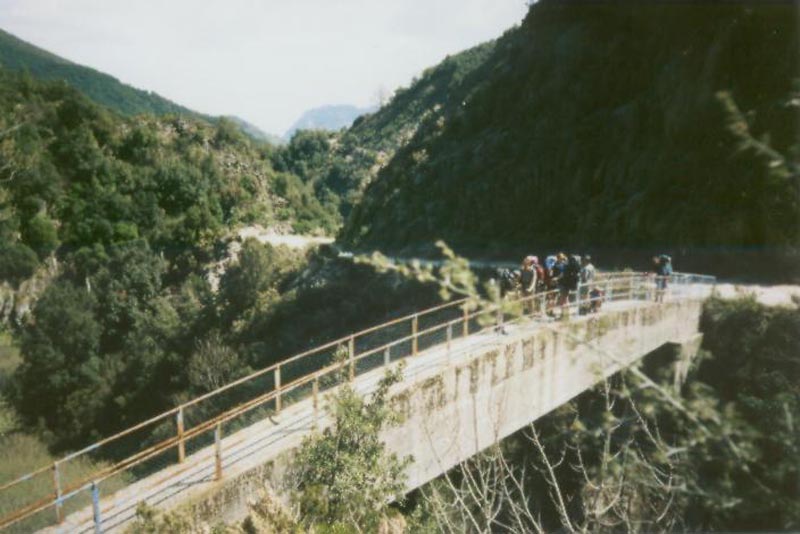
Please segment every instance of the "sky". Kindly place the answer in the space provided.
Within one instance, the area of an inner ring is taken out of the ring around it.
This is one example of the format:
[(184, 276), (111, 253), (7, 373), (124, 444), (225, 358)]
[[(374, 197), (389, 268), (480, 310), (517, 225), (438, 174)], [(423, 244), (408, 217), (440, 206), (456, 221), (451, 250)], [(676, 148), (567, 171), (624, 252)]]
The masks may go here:
[(409, 84), (414, 76), (452, 54), (498, 36), (521, 21), (527, 10), (526, 0), (0, 0), (0, 28), (66, 59), (106, 72), (133, 86), (155, 92), (191, 109), (213, 115), (237, 115), (270, 133), (282, 134), (305, 110), (324, 105), (349, 104), (365, 107), (378, 103), (378, 95)]

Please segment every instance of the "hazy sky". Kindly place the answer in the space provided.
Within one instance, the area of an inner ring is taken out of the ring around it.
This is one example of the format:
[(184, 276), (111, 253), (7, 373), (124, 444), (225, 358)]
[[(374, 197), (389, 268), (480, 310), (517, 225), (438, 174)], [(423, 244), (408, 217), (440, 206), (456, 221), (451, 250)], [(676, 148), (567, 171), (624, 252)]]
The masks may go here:
[(389, 90), (408, 84), (413, 76), (451, 54), (497, 36), (522, 20), (527, 8), (524, 0), (67, 0), (0, 0), (0, 27), (28, 41), (68, 59), (108, 73), (136, 87), (151, 90), (195, 110), (216, 115), (235, 114), (270, 132), (282, 134), (304, 110), (321, 105), (346, 103), (364, 106), (374, 104), (380, 87)]

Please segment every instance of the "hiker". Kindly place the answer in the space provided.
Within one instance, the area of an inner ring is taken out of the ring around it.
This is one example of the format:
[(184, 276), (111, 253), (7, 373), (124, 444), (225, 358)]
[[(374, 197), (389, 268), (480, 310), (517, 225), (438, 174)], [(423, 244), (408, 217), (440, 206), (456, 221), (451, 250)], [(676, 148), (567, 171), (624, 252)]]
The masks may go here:
[(571, 292), (576, 290), (580, 279), (581, 264), (581, 260), (580, 256), (574, 255), (570, 255), (568, 258), (562, 254), (567, 262), (563, 263), (562, 274), (559, 278), (559, 304), (562, 308), (562, 316), (568, 313), (569, 296)]
[(588, 255), (584, 255), (581, 261), (581, 265), (580, 278), (581, 284), (590, 284), (594, 280), (596, 272), (595, 266), (592, 264), (592, 260), (591, 256), (587, 254)]
[(546, 291), (545, 310), (549, 315), (552, 315), (552, 310), (555, 304), (555, 291), (557, 288), (557, 274), (556, 272), (557, 256), (553, 255), (550, 255), (545, 258), (544, 267), (544, 290)]
[(594, 286), (594, 281), (596, 270), (593, 264), (591, 256), (587, 254), (583, 256), (581, 260), (580, 279), (580, 299), (581, 305), (580, 314), (586, 314), (596, 310), (594, 306), (596, 299), (600, 298), (599, 292)]
[(671, 276), (673, 271), (672, 268), (671, 257), (665, 253), (658, 256), (653, 256), (654, 271), (656, 279), (656, 289), (655, 302), (663, 302), (667, 290), (669, 277)]
[(547, 276), (545, 267), (540, 262), (538, 256), (534, 255), (531, 255), (527, 257), (530, 258), (531, 263), (532, 267), (535, 272), (535, 285), (533, 289), (533, 293), (539, 293), (543, 292), (546, 288), (546, 284)]
[(533, 310), (533, 302), (532, 297), (535, 291), (537, 284), (537, 273), (536, 264), (538, 264), (538, 258), (530, 255), (523, 259), (520, 275), (521, 297), (529, 300), (523, 305)]
[(504, 268), (501, 268), (496, 271), (501, 298), (505, 298), (509, 293), (513, 293), (518, 290), (520, 281), (520, 270), (512, 270)]

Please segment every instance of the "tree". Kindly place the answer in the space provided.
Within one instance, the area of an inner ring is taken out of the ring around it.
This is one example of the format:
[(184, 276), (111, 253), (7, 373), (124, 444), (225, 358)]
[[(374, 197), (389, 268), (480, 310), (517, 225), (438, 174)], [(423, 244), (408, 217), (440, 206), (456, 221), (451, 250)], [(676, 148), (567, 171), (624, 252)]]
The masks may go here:
[(245, 369), (235, 351), (225, 344), (217, 332), (213, 332), (206, 338), (196, 342), (196, 347), (189, 360), (187, 369), (190, 386), (197, 391), (206, 392), (214, 390), (235, 379), (239, 374), (243, 374)]
[(3, 243), (0, 246), (0, 280), (8, 281), (13, 285), (17, 285), (22, 281), (31, 277), (39, 263), (39, 260), (35, 252), (23, 244)]
[(92, 294), (67, 282), (62, 281), (51, 284), (36, 304), (32, 313), (33, 320), (25, 329), (22, 336), (21, 353), (23, 360), (13, 379), (15, 405), (28, 424), (43, 423), (57, 434), (60, 443), (85, 443), (99, 425), (98, 419), (113, 380), (107, 373), (107, 368), (100, 353), (101, 324), (93, 316), (98, 303)]
[(40, 213), (36, 215), (23, 226), (22, 237), (24, 242), (37, 253), (40, 258), (44, 259), (57, 247), (59, 242), (57, 230), (54, 221), (49, 218), (45, 215)]
[(380, 439), (380, 432), (385, 426), (395, 424), (399, 418), (388, 403), (389, 388), (402, 379), (402, 367), (386, 373), (368, 400), (364, 399), (350, 385), (343, 385), (334, 395), (329, 405), (333, 423), (320, 434), (305, 439), (292, 464), (288, 478), (293, 490), (293, 500), (298, 506), (303, 523), (308, 527), (315, 525), (327, 525), (331, 532), (346, 531), (374, 532), (387, 515), (387, 503), (391, 500), (402, 501), (404, 488), (404, 470), (410, 458), (401, 459), (385, 450), (385, 445)]
[(253, 310), (260, 297), (270, 291), (274, 292), (278, 285), (297, 265), (297, 257), (290, 251), (284, 247), (274, 247), (268, 244), (262, 244), (253, 238), (249, 238), (244, 241), (236, 263), (227, 270), (220, 281), (220, 301), (223, 307), (223, 316), (227, 321), (231, 321), (247, 310)]

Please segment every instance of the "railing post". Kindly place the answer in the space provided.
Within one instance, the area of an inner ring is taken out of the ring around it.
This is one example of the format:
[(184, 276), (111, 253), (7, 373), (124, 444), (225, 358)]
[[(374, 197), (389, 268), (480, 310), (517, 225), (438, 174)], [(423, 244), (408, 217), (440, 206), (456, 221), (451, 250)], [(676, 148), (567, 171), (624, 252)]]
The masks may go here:
[(352, 381), (355, 376), (355, 338), (351, 335), (349, 339), (348, 345), (349, 365), (349, 380)]
[(215, 427), (214, 435), (215, 443), (215, 480), (221, 480), (222, 476), (222, 447), (221, 442), (222, 436), (221, 423), (217, 423)]
[(312, 395), (313, 417), (313, 427), (315, 431), (318, 426), (318, 405), (319, 385), (319, 381), (318, 376), (315, 376), (312, 387)]
[(583, 284), (579, 280), (577, 284), (576, 291), (576, 315), (580, 315), (580, 311), (581, 293), (583, 288)]
[(275, 402), (276, 410), (276, 414), (280, 413), (282, 408), (281, 389), (281, 366), (276, 366), (274, 373), (274, 379), (276, 394)]
[(63, 506), (61, 501), (62, 495), (59, 466), (58, 462), (53, 462), (53, 480), (55, 499), (55, 504), (56, 518), (58, 523), (61, 524), (64, 520)]
[(391, 348), (392, 347), (388, 346), (384, 349), (384, 366), (388, 366), (390, 364), (391, 360), (391, 356), (390, 352)]
[[(496, 325), (499, 329), (503, 324), (504, 316), (502, 307), (499, 303), (496, 312)], [(526, 304), (528, 303), (523, 303), (523, 308)]]
[(463, 315), (463, 336), (466, 337), (469, 335), (469, 314), (468, 307), (467, 303), (464, 304)]
[(185, 443), (183, 437), (185, 428), (184, 427), (184, 416), (183, 407), (181, 406), (178, 410), (176, 414), (176, 423), (178, 440), (178, 462), (183, 463), (185, 459)]
[(446, 336), (446, 349), (449, 356), (449, 354), (451, 349), (451, 345), (453, 333), (453, 328), (452, 330), (453, 325), (452, 321), (449, 321), (447, 325)]
[(94, 528), (95, 534), (102, 534), (102, 521), (100, 505), (99, 490), (97, 483), (93, 481), (91, 484), (91, 488), (92, 504), (93, 514)]
[(412, 318), (412, 322), (411, 326), (412, 330), (412, 355), (415, 356), (418, 354), (418, 315), (415, 314)]

